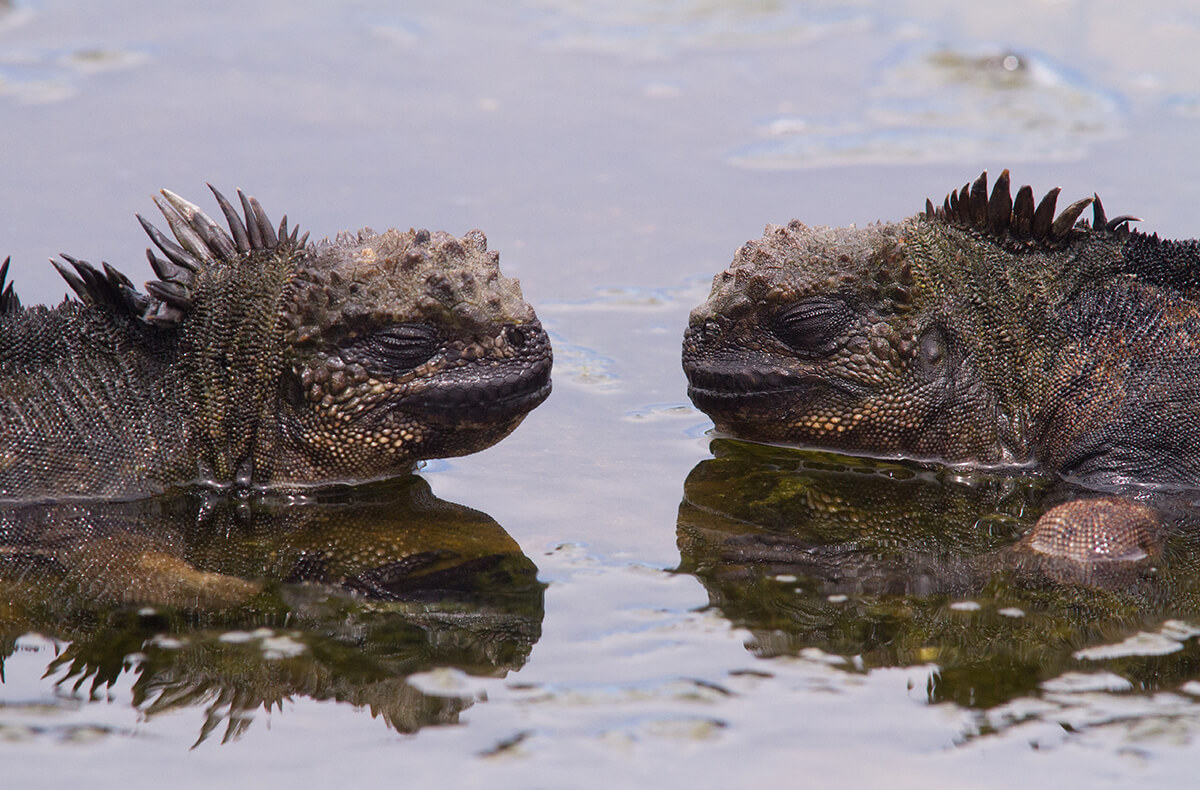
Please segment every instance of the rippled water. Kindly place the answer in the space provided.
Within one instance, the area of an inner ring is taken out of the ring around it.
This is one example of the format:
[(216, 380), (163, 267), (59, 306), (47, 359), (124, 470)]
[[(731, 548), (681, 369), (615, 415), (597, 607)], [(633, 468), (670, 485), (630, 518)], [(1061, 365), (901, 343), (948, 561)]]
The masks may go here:
[[(0, 609), (4, 646), (0, 746), (12, 784), (299, 785), (354, 779), (426, 786), (553, 787), (786, 782), (822, 785), (1099, 787), (1186, 781), (1194, 774), (1200, 719), (1194, 532), (1185, 513), (1156, 576), (1106, 586), (1025, 567), (996, 578), (996, 559), (1046, 504), (1044, 481), (981, 477), (751, 447), (708, 437), (710, 423), (687, 403), (678, 350), (687, 313), (740, 245), (769, 222), (850, 223), (904, 217), (988, 168), (1072, 198), (1100, 192), (1111, 214), (1135, 213), (1165, 236), (1195, 235), (1198, 13), (1186, 2), (1151, 6), (1042, 0), (1000, 4), (530, 0), (517, 3), (208, 3), (174, 7), (134, 0), (103, 3), (0, 2), (0, 232), (23, 302), (58, 301), (66, 290), (44, 259), (63, 251), (149, 278), (134, 217), (161, 186), (192, 197), (240, 186), (318, 236), (357, 226), (483, 229), (553, 335), (556, 392), (512, 437), (480, 455), (432, 463), (409, 485), (298, 509), (199, 502), (3, 514), (2, 528), (26, 541)], [(95, 533), (174, 575), (189, 598), (142, 611), (122, 603), (137, 568), (103, 566), (84, 549)]]

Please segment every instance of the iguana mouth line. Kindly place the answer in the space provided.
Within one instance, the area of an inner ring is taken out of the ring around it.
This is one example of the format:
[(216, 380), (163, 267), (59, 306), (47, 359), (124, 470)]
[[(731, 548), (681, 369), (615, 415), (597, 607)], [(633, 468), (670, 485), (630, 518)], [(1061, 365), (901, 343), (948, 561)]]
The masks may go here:
[(790, 376), (775, 373), (727, 375), (691, 369), (688, 373), (689, 382), (688, 393), (691, 398), (699, 397), (707, 401), (716, 403), (783, 396), (793, 398), (802, 393), (834, 394), (845, 398), (860, 399), (865, 395), (864, 389), (849, 382), (808, 375)]
[(522, 378), (515, 382), (503, 385), (490, 384), (471, 386), (434, 386), (417, 396), (407, 405), (408, 411), (432, 418), (451, 418), (456, 420), (483, 416), (500, 419), (522, 415), (546, 400), (552, 389), (548, 365), (545, 370)]

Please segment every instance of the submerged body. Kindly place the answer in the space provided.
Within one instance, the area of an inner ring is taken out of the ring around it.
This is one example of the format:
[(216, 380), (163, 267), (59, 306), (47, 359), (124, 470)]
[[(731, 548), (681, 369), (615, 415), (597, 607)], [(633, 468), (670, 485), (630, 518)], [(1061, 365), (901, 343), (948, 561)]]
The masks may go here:
[(0, 297), (0, 500), (29, 500), (71, 497), (137, 497), (195, 483), (223, 488), (287, 490), (328, 483), (358, 482), (408, 473), (422, 459), (469, 454), (501, 440), (550, 393), (550, 342), (515, 280), (504, 278), (482, 232), (472, 231), (462, 238), (425, 231), (341, 234), (333, 241), (310, 242), (283, 223), (275, 230), (254, 198), (241, 197), (244, 218), (217, 192), (228, 233), (192, 204), (166, 191), (159, 205), (176, 240), (140, 220), (161, 254), (147, 253), (159, 278), (140, 294), (125, 277), (105, 264), (102, 271), (69, 257), (58, 268), (81, 299), (57, 306), (21, 308), (10, 286)]
[[(809, 228), (798, 222), (768, 229), (763, 238), (743, 246), (729, 269), (716, 277), (710, 298), (692, 312), (682, 355), (691, 397), (722, 431), (742, 438), (977, 466), (1032, 466), (1103, 489), (1139, 485), (1192, 488), (1200, 485), (1200, 257), (1195, 241), (1166, 241), (1129, 230), (1130, 216), (1108, 220), (1098, 198), (1084, 199), (1055, 216), (1056, 189), (1036, 207), (1029, 186), (1012, 197), (1006, 170), (989, 196), (986, 175), (914, 218), (857, 229)], [(1076, 221), (1091, 203), (1092, 223)]]

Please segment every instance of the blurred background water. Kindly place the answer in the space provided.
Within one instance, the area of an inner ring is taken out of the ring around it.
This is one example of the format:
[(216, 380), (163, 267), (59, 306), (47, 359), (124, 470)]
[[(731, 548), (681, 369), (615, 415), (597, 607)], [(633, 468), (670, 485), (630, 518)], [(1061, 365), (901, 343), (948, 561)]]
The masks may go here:
[[(707, 419), (689, 406), (678, 358), (687, 311), (707, 294), (708, 282), (765, 223), (847, 224), (906, 217), (987, 169), (1073, 200), (1098, 191), (1111, 215), (1133, 213), (1163, 236), (1193, 237), (1199, 187), (1194, 148), (1200, 114), (1200, 11), (1192, 4), (1016, 0), (1012, 3), (521, 0), (513, 3), (340, 1), (322, 3), (15, 0), (0, 5), (0, 242), (23, 302), (59, 302), (66, 289), (45, 259), (60, 252), (112, 263), (138, 281), (151, 277), (134, 212), (151, 212), (150, 194), (165, 186), (212, 209), (204, 184), (243, 189), (316, 236), (365, 227), (482, 228), (553, 334), (556, 393), (509, 439), (480, 455), (429, 464), (421, 473), (437, 498), (485, 513), (536, 567), (546, 590), (523, 586), (522, 645), (492, 663), (433, 657), (396, 673), (451, 726), (400, 726), (362, 700), (299, 683), (272, 705), (245, 708), (235, 737), (197, 740), (221, 697), (155, 706), (136, 683), (172, 644), (157, 620), (120, 633), (147, 641), (96, 688), (54, 660), (79, 639), (36, 618), (9, 646), (0, 693), (0, 746), (11, 786), (245, 783), (278, 786), (337, 781), (403, 781), (413, 786), (594, 787), (617, 782), (676, 786), (804, 781), (816, 785), (1101, 787), (1188, 780), (1193, 775), (1200, 727), (1194, 609), (1169, 595), (1144, 611), (1113, 610), (1103, 627), (1081, 633), (1071, 607), (1050, 608), (1046, 655), (1006, 664), (992, 654), (1021, 650), (1000, 593), (936, 574), (929, 590), (837, 590), (799, 561), (745, 578), (695, 537), (763, 526), (747, 487), (767, 474), (766, 501), (795, 502), (796, 491), (839, 492), (843, 483), (777, 458), (710, 452)], [(1001, 521), (1000, 542), (1018, 533), (1038, 493), (987, 480), (983, 497), (941, 489), (931, 531)], [(853, 630), (912, 621), (894, 602), (931, 615), (939, 630), (854, 642)], [(211, 623), (211, 644), (261, 644), (284, 635), (226, 621)], [(862, 509), (883, 524), (913, 488), (887, 486)], [(1042, 674), (1009, 686), (992, 681), (1007, 665)], [(261, 662), (285, 658), (291, 637), (263, 646)], [(831, 618), (852, 629), (835, 639), (812, 629)], [(840, 600), (861, 603), (854, 616), (829, 614)], [(941, 689), (988, 689), (985, 702)]]

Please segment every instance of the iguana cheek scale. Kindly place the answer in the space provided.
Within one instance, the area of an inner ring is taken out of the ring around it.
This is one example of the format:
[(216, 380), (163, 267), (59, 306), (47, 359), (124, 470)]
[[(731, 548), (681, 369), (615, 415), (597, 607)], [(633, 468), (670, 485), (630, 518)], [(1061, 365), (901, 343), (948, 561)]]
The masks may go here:
[[(1197, 488), (1200, 482), (1200, 254), (1195, 241), (1168, 241), (1129, 230), (1130, 216), (1108, 218), (1098, 197), (1080, 199), (1056, 215), (1057, 188), (1036, 203), (1028, 185), (1012, 195), (1006, 170), (989, 193), (986, 173), (920, 214), (899, 222), (837, 229), (793, 223), (767, 227), (764, 236), (741, 247), (729, 268), (715, 277), (709, 299), (691, 313), (682, 358), (691, 397), (722, 432), (754, 441), (822, 447), (871, 455), (987, 467), (1032, 466), (1104, 490), (1133, 486)], [(1107, 518), (1090, 518), (1086, 504), (1059, 517), (1096, 537), (1094, 545), (1140, 544), (1149, 523), (1137, 513), (1109, 507)], [(1062, 553), (1088, 558), (1078, 547), (1089, 542), (1044, 540), (1035, 547), (1066, 546)], [(1091, 207), (1091, 223), (1078, 218)]]

